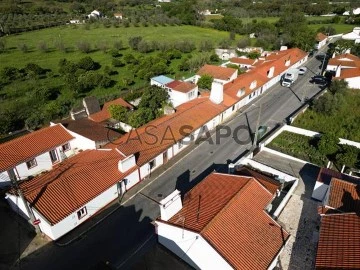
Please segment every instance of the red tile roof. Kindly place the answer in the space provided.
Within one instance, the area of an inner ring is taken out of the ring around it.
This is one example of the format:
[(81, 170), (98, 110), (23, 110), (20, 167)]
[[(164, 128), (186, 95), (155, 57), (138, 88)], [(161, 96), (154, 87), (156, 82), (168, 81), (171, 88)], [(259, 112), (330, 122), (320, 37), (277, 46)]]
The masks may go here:
[(89, 116), (90, 119), (96, 122), (102, 122), (107, 120), (111, 118), (110, 112), (109, 111), (109, 107), (112, 105), (119, 105), (124, 107), (130, 110), (132, 110), (134, 107), (130, 104), (121, 98), (119, 98), (109, 102), (106, 102), (102, 108), (102, 110)]
[(330, 58), (328, 62), (328, 65), (337, 66), (341, 65), (342, 68), (347, 67), (353, 68), (360, 67), (360, 61), (342, 60), (334, 58)]
[(235, 57), (228, 60), (232, 63), (240, 64), (249, 65), (253, 65), (256, 61), (255, 59), (243, 58), (239, 57)]
[(61, 125), (56, 125), (47, 127), (15, 139), (4, 143), (0, 145), (0, 172), (5, 171), (14, 167), (19, 164), (29, 160), (56, 147), (64, 144), (73, 139), (74, 137), (67, 132)]
[(326, 168), (321, 168), (318, 174), (316, 182), (317, 181), (323, 183), (329, 186), (332, 179), (332, 178), (336, 178), (352, 182), (357, 181), (357, 178), (346, 175), (334, 170)]
[[(271, 79), (266, 76), (270, 68), (274, 66), (274, 72), (273, 77), (277, 76), (289, 68), (290, 67), (285, 65), (285, 64), (289, 59), (291, 67), (293, 65), (308, 55), (303, 51), (297, 48), (290, 49), (274, 53), (266, 57), (264, 62), (260, 64), (257, 63), (256, 68), (253, 69), (246, 73), (240, 74), (234, 81), (226, 83), (224, 87), (224, 93), (234, 98), (239, 101), (263, 85)], [(237, 98), (237, 94), (240, 89), (245, 89), (245, 95)], [(257, 83), (255, 89), (250, 89), (250, 85), (255, 79)]]
[(188, 82), (184, 82), (176, 80), (171, 82), (165, 85), (167, 86), (167, 87), (172, 89), (173, 90), (184, 93), (187, 93), (192, 90), (196, 88), (197, 86), (194, 84)]
[(347, 69), (341, 69), (341, 73), (340, 76), (336, 77), (333, 78), (338, 80), (350, 78), (360, 77), (360, 68), (351, 68)]
[(327, 206), (335, 209), (341, 212), (355, 212), (360, 214), (360, 181), (358, 181), (358, 184), (351, 183), (340, 179), (333, 178), (330, 184), (329, 196)]
[(242, 167), (236, 171), (236, 174), (244, 176), (254, 177), (257, 180), (267, 189), (273, 194), (275, 194), (275, 193), (279, 188), (281, 186), (279, 182), (270, 177), (263, 174), (255, 171), (246, 167)]
[(182, 209), (168, 221), (168, 223), (198, 232), (221, 254), (230, 265), (236, 269), (267, 269), (290, 235), (263, 210), (270, 203), (274, 195), (254, 178), (241, 176), (212, 173), (189, 192), (185, 196)]
[(82, 207), (88, 202), (121, 180), (132, 171), (136, 169), (136, 167), (125, 173), (121, 173), (118, 169), (118, 163), (123, 157), (115, 150), (88, 150), (68, 159), (49, 172), (34, 178), (34, 179), (21, 183), (20, 187), (27, 201), (48, 220), (51, 224), (55, 224)]
[(229, 80), (232, 75), (237, 71), (236, 69), (218, 66), (210, 65), (204, 65), (197, 73), (197, 75), (201, 76), (204, 75), (209, 75), (216, 79), (225, 80)]
[(75, 120), (64, 120), (60, 122), (63, 126), (69, 130), (96, 142), (106, 142), (114, 140), (122, 136), (122, 134), (106, 127), (105, 124), (98, 123), (90, 120), (86, 118)]
[(137, 165), (140, 166), (150, 161), (180, 140), (187, 136), (181, 133), (181, 129), (185, 124), (192, 127), (186, 130), (186, 133), (190, 133), (196, 130), (228, 108), (223, 104), (218, 105), (211, 102), (208, 97), (200, 97), (198, 98), (183, 104), (179, 106), (174, 114), (161, 117), (151, 122), (146, 125), (128, 133), (121, 138), (107, 145), (106, 148), (116, 148), (121, 151), (124, 155), (128, 156), (134, 153), (137, 158)]
[(321, 33), (317, 33), (316, 37), (316, 41), (319, 41), (320, 42), (328, 38), (327, 37), (325, 34), (324, 34), (320, 32)]
[(350, 59), (346, 61), (359, 61), (360, 61), (360, 58), (352, 54), (348, 53), (344, 54), (341, 54), (337, 55), (332, 59), (336, 59), (345, 61), (347, 60), (345, 59)]
[(320, 231), (317, 254), (316, 259), (315, 268), (319, 270), (332, 269), (360, 269), (360, 217), (357, 215), (352, 213), (350, 214), (342, 214), (326, 215), (322, 217)]

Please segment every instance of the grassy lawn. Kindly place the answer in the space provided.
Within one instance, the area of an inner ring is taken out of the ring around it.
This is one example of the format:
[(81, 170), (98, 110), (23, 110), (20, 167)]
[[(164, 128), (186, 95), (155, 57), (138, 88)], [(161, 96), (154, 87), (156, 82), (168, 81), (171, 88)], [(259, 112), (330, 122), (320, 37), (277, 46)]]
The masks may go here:
[(347, 33), (352, 31), (355, 26), (356, 25), (344, 24), (308, 24), (309, 28), (314, 30), (315, 31), (321, 27), (325, 26), (330, 26), (334, 28), (335, 28), (337, 34), (343, 33)]
[(360, 90), (349, 90), (344, 96), (346, 106), (342, 106), (335, 114), (330, 116), (328, 115), (317, 113), (313, 109), (308, 109), (305, 113), (301, 115), (294, 121), (293, 125), (298, 127), (323, 133), (334, 132), (338, 137), (360, 142)]
[[(75, 29), (69, 26), (52, 28), (15, 35), (6, 37), (6, 45), (8, 49), (6, 53), (0, 54), (0, 65), (3, 66), (23, 67), (26, 63), (31, 62), (38, 64), (42, 67), (56, 70), (59, 59), (66, 58), (76, 61), (85, 56), (86, 54), (79, 52), (76, 46), (79, 41), (88, 41), (93, 47), (101, 43), (106, 43), (111, 48), (114, 42), (121, 39), (123, 43), (127, 47), (129, 37), (136, 36), (141, 36), (146, 40), (150, 41), (154, 40), (158, 41), (171, 42), (183, 40), (188, 40), (193, 41), (197, 44), (203, 40), (211, 40), (216, 44), (220, 41), (229, 37), (229, 33), (212, 29), (189, 26), (160, 26), (117, 28), (106, 28), (100, 27), (89, 30), (85, 30), (84, 26), (80, 25)], [(87, 54), (103, 66), (111, 64), (112, 57), (108, 54), (98, 51)], [(58, 50), (54, 47), (54, 43), (61, 40), (70, 52), (65, 53)], [(44, 53), (37, 48), (40, 41), (45, 42), (49, 48), (50, 52)], [(29, 48), (29, 52), (25, 53), (21, 52), (17, 47), (21, 44), (26, 44)], [(128, 51), (123, 49), (122, 54)]]
[(295, 157), (312, 163), (321, 166), (326, 166), (328, 161), (326, 157), (318, 152), (315, 146), (315, 142), (313, 138), (293, 133), (284, 131), (271, 142), (267, 147), (272, 149)]

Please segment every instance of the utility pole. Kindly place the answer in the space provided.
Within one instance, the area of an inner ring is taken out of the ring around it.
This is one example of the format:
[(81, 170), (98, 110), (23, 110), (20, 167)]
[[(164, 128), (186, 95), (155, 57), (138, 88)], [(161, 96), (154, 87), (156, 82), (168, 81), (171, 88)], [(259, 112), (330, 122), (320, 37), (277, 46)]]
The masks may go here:
[(17, 195), (19, 196), (22, 201), (24, 205), (31, 222), (34, 227), (37, 234), (41, 233), (41, 231), (39, 225), (34, 223), (36, 219), (25, 198), (20, 188), (19, 187), (17, 180), (13, 177), (10, 177), (11, 182), (16, 191)]
[(257, 143), (257, 139), (258, 131), (260, 123), (260, 119), (261, 113), (262, 103), (260, 103), (258, 117), (256, 125), (255, 136), (253, 142), (253, 146), (255, 146), (256, 148)]

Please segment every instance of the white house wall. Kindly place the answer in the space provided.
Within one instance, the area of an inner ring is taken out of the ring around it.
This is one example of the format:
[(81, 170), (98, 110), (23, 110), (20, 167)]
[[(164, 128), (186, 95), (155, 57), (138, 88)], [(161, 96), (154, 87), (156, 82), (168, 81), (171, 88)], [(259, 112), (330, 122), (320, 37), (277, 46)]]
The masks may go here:
[(356, 77), (352, 78), (347, 78), (344, 80), (348, 83), (348, 87), (354, 89), (360, 89), (360, 77)]
[(179, 91), (170, 90), (172, 91), (167, 93), (169, 93), (170, 100), (173, 106), (176, 107), (190, 100), (188, 98), (187, 96), (187, 93), (177, 92)]
[(313, 198), (317, 200), (322, 201), (324, 199), (329, 186), (321, 182), (316, 181), (315, 185), (313, 190), (312, 197)]
[(161, 222), (162, 221), (156, 221), (156, 230), (158, 235), (158, 239), (159, 243), (166, 247), (180, 258), (196, 269), (220, 269), (224, 270), (229, 269), (233, 269), (214, 249), (202, 236), (197, 233)]
[(127, 179), (125, 181), (126, 190), (129, 190), (131, 188), (140, 181), (139, 176), (138, 170), (136, 170), (130, 174), (123, 179)]
[(70, 142), (71, 148), (72, 149), (78, 149), (85, 150), (92, 149), (96, 149), (96, 145), (95, 141), (93, 141), (83, 136), (71, 131), (67, 129), (66, 129), (75, 139)]

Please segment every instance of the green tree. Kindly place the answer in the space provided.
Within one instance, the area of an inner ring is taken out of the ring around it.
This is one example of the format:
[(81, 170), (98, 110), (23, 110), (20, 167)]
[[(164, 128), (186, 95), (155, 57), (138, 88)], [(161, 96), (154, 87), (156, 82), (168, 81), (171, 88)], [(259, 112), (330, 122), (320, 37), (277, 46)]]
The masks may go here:
[(110, 105), (108, 109), (110, 113), (111, 117), (112, 118), (119, 121), (124, 122), (126, 123), (128, 118), (128, 113), (127, 109), (120, 105), (112, 104), (114, 105)]
[(338, 145), (339, 143), (339, 138), (333, 133), (323, 133), (325, 134), (321, 135), (320, 139), (318, 142), (317, 147), (320, 153), (324, 154), (322, 155), (330, 156), (334, 154), (338, 151), (339, 147)]
[(348, 83), (344, 80), (336, 80), (332, 81), (330, 86), (329, 87), (329, 92), (333, 94), (334, 95), (338, 93), (341, 94), (345, 93), (345, 92), (348, 88)]
[(154, 112), (149, 108), (141, 107), (129, 115), (129, 117), (128, 121), (129, 125), (135, 128), (137, 128), (147, 123), (152, 120), (156, 117)]
[(201, 76), (198, 81), (197, 84), (200, 88), (205, 89), (211, 90), (211, 86), (213, 81), (213, 77), (209, 75), (205, 74), (206, 75)]
[(347, 145), (341, 145), (341, 152), (336, 155), (336, 160), (340, 165), (344, 165), (351, 168), (354, 168), (358, 158), (359, 152), (359, 150), (355, 147)]
[(78, 50), (84, 53), (88, 53), (91, 52), (91, 46), (89, 42), (85, 41), (79, 41), (77, 44), (77, 46)]
[(99, 65), (99, 64), (94, 61), (93, 60), (90, 56), (86, 56), (86, 57), (80, 59), (77, 64), (78, 67), (87, 71), (94, 70), (98, 69)]
[(344, 97), (340, 94), (336, 94), (334, 95), (327, 93), (316, 99), (313, 103), (313, 108), (315, 112), (326, 115), (332, 115), (336, 112), (340, 110), (340, 109), (344, 104)]
[(244, 48), (248, 46), (250, 46), (250, 39), (248, 38), (242, 38), (238, 41), (237, 46), (239, 48)]
[(0, 77), (3, 82), (9, 82), (18, 79), (20, 75), (18, 69), (13, 67), (5, 67), (1, 70)]
[(162, 113), (161, 109), (163, 106), (167, 101), (169, 97), (168, 93), (165, 89), (154, 86), (145, 89), (138, 107), (141, 108), (147, 108), (151, 110), (154, 114), (157, 117), (162, 115)]
[(129, 45), (133, 50), (137, 50), (138, 48), (139, 43), (142, 41), (142, 37), (140, 36), (133, 36), (135, 37), (130, 37), (128, 40)]

